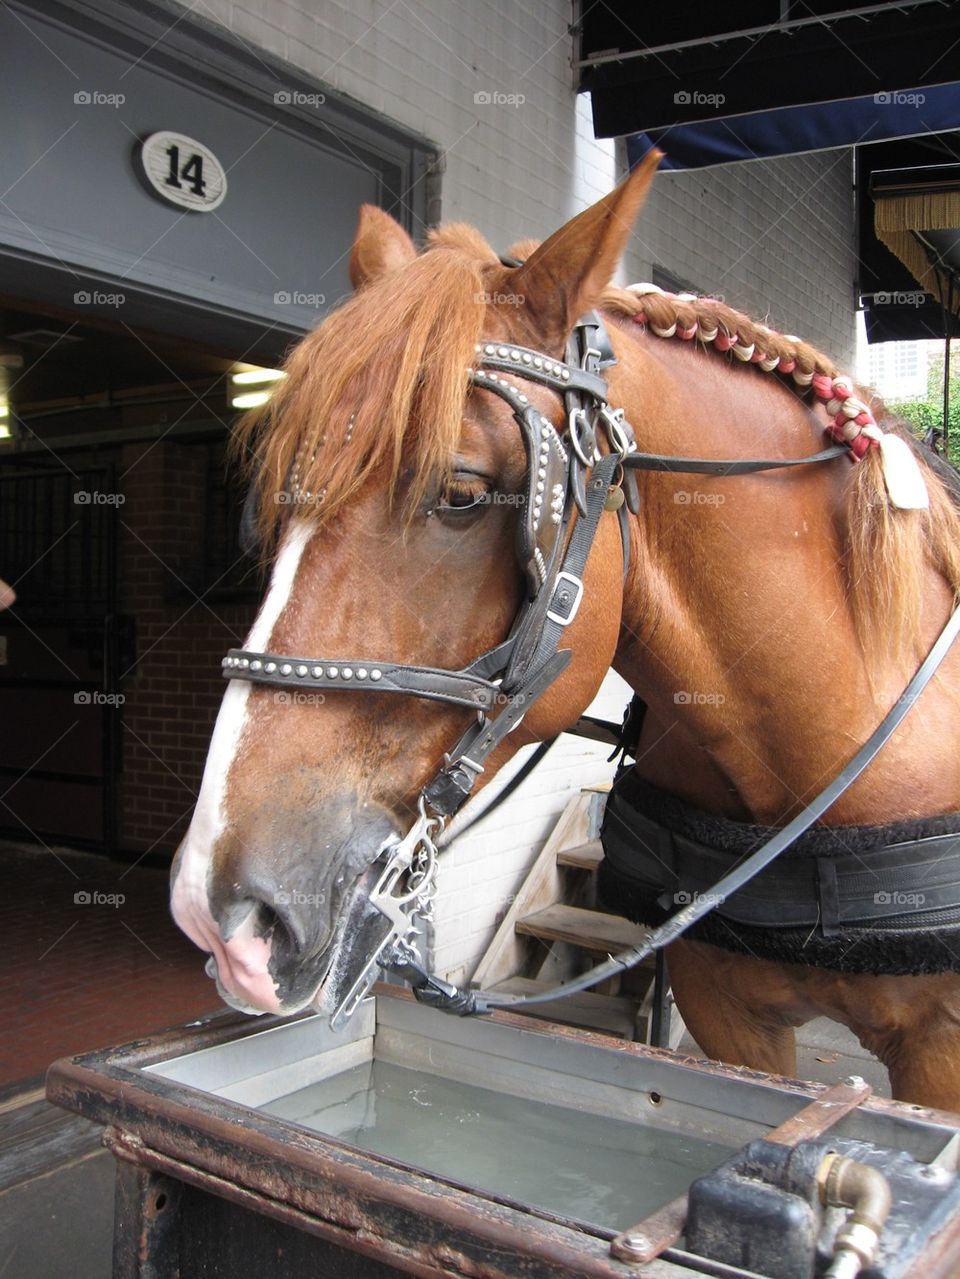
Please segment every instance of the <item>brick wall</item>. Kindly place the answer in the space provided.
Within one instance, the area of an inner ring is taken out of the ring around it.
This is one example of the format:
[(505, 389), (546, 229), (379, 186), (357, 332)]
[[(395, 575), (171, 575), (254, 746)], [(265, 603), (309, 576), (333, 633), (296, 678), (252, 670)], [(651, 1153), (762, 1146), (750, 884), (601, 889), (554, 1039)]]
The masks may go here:
[[(610, 189), (622, 172), (613, 141), (593, 139), (588, 97), (572, 93), (570, 0), (544, 0), (536, 5), (519, 5), (507, 0), (423, 0), (415, 6), (368, 0), (363, 4), (327, 0), (318, 14), (289, 0), (205, 0), (203, 12), (242, 38), (293, 64), (303, 72), (434, 141), (443, 157), (442, 217), (473, 222), (501, 251), (518, 238), (541, 237)], [(854, 237), (851, 151), (837, 151), (659, 175), (627, 255), (623, 280), (648, 280), (655, 263), (785, 331), (796, 333), (828, 350), (842, 367), (852, 369), (854, 346)], [(473, 101), (478, 92), (524, 98), (520, 104)]]
[[(216, 20), (243, 40), (284, 60), (321, 82), (435, 142), (444, 159), (442, 210), (443, 218), (470, 220), (501, 250), (517, 238), (547, 236), (563, 220), (609, 190), (616, 177), (615, 144), (593, 140), (588, 103), (578, 104), (572, 90), (570, 23), (573, 9), (567, 0), (543, 0), (536, 4), (517, 4), (509, 0), (419, 0), (415, 5), (381, 0), (327, 0), (322, 6), (281, 0), (203, 0), (202, 17)], [(501, 95), (524, 101), (474, 102), (477, 94)]]

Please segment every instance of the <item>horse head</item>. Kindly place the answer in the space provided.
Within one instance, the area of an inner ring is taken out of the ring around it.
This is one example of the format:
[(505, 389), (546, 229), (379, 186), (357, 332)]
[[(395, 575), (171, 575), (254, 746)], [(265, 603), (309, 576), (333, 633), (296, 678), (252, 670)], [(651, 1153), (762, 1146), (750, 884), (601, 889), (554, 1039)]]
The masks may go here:
[[(195, 813), (172, 869), (172, 908), (180, 927), (213, 958), (222, 997), (239, 1008), (277, 1012), (336, 1008), (366, 962), (377, 922), (368, 897), (380, 873), (378, 861), (414, 824), (421, 795), (449, 751), (478, 720), (469, 696), (435, 699), (438, 675), (416, 675), (418, 696), (398, 696), (387, 675), (395, 664), (462, 673), (505, 641), (525, 600), (537, 591), (538, 536), (565, 539), (570, 531), (556, 497), (542, 491), (551, 453), (568, 427), (564, 397), (548, 382), (509, 379), (513, 402), (475, 376), (483, 351), (522, 349), (559, 363), (576, 319), (593, 306), (612, 277), (659, 159), (656, 154), (618, 189), (565, 225), (518, 265), (504, 265), (474, 230), (453, 225), (432, 233), (422, 254), (392, 217), (371, 207), (363, 209), (350, 260), (354, 295), (292, 351), (284, 380), (261, 419), (246, 426), (241, 438), (257, 457), (258, 528), (275, 552), (268, 592), (240, 656), (228, 659), (229, 682), (217, 720)], [(479, 787), (524, 743), (550, 737), (574, 721), (595, 695), (619, 640), (622, 561), (616, 516), (602, 517), (583, 577), (582, 605), (564, 630), (563, 647), (573, 655), (560, 676), (529, 708), (521, 726), (493, 749), (476, 781)], [(494, 664), (474, 678), (484, 716), (505, 709), (490, 706)], [(543, 457), (518, 426), (528, 419), (541, 424)]]

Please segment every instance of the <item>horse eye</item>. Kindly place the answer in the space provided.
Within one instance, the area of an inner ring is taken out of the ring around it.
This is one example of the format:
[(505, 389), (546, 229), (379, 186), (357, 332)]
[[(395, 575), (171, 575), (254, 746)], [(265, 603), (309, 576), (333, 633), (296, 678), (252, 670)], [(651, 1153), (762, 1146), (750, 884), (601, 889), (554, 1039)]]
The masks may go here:
[(442, 486), (434, 509), (441, 513), (450, 513), (460, 514), (477, 512), (489, 504), (489, 489), (479, 476), (471, 475), (455, 475), (448, 478)]

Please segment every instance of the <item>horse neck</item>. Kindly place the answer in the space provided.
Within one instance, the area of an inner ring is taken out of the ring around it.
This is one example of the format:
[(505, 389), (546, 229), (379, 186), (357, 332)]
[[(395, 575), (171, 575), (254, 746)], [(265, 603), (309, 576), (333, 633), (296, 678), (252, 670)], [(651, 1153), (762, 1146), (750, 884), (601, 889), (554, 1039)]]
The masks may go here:
[[(846, 598), (841, 535), (849, 463), (841, 460), (797, 470), (726, 478), (641, 472), (641, 512), (634, 524), (633, 565), (625, 589), (622, 635), (614, 665), (649, 705), (637, 768), (645, 778), (705, 808), (733, 817), (775, 824), (788, 819), (842, 768), (913, 674), (911, 660), (877, 666), (866, 661)], [(632, 340), (622, 354), (617, 389), (643, 450), (680, 456), (801, 457), (823, 448), (822, 428), (808, 406), (768, 376), (656, 338)], [(905, 799), (904, 751), (925, 749), (917, 729), (903, 729), (870, 774), (832, 810), (832, 821), (874, 821), (903, 813), (910, 803), (932, 813), (960, 806), (958, 778), (947, 779), (938, 795)]]

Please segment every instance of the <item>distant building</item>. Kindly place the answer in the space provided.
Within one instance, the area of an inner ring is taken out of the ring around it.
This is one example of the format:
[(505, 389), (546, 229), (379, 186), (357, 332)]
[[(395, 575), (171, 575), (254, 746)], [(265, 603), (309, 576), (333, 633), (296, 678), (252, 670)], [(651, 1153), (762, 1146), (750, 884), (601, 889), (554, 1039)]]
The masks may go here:
[(942, 352), (942, 342), (925, 340), (885, 342), (869, 345), (866, 341), (862, 315), (858, 315), (857, 379), (875, 388), (886, 401), (898, 401), (927, 398), (928, 376), (931, 360)]

